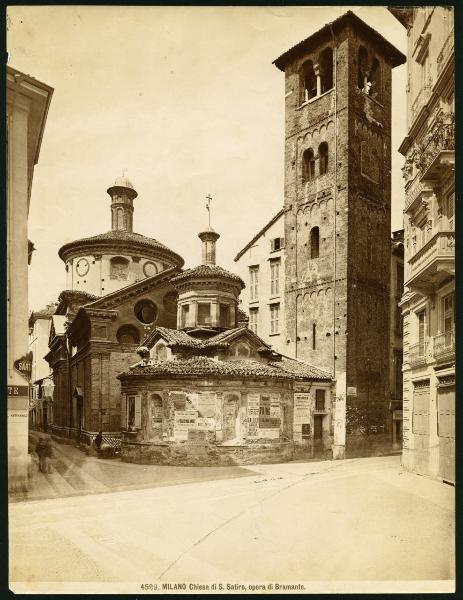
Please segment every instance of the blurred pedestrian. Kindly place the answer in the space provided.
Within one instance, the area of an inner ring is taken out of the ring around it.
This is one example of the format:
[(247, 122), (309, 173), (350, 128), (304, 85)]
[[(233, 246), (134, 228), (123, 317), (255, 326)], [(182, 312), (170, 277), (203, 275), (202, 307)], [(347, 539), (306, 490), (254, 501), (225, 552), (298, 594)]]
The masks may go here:
[(44, 455), (45, 459), (44, 462), (45, 472), (50, 473), (52, 473), (52, 465), (51, 461), (54, 457), (54, 453), (52, 445), (51, 440), (52, 439), (48, 438), (45, 445), (44, 451)]
[(98, 452), (100, 451), (102, 442), (103, 440), (103, 435), (101, 429), (95, 438), (94, 443), (94, 445)]
[(35, 449), (35, 451), (38, 457), (39, 461), (39, 471), (44, 472), (46, 471), (45, 464), (45, 450), (46, 448), (45, 439), (46, 438), (40, 437)]

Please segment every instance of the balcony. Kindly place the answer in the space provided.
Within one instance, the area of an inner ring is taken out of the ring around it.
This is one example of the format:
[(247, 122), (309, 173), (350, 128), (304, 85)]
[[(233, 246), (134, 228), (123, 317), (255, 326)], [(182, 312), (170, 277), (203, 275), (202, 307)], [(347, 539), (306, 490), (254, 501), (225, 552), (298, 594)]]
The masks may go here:
[(451, 57), (452, 59), (454, 55), (454, 29), (453, 27), (443, 46), (437, 58), (437, 72), (439, 76), (444, 67)]
[(455, 236), (455, 232), (451, 231), (444, 231), (437, 233), (417, 252), (409, 259), (410, 273), (410, 278), (405, 284), (411, 289), (425, 295), (432, 293), (445, 279), (454, 276), (455, 270), (455, 253), (454, 248)]
[(425, 193), (433, 193), (432, 189), (427, 183), (422, 181), (419, 175), (417, 175), (406, 189), (406, 195), (404, 211), (408, 211), (415, 203), (415, 201), (422, 197)]
[(421, 173), (421, 181), (436, 182), (440, 179), (444, 170), (454, 167), (455, 135), (454, 132), (454, 113), (443, 114), (441, 113), (436, 120), (434, 125), (417, 149), (416, 164)]
[(449, 331), (444, 333), (434, 336), (434, 348), (433, 355), (435, 360), (440, 363), (445, 361), (455, 359), (455, 336), (454, 331)]
[(409, 346), (408, 359), (409, 363), (411, 367), (415, 367), (422, 366), (426, 365), (427, 345), (425, 341)]

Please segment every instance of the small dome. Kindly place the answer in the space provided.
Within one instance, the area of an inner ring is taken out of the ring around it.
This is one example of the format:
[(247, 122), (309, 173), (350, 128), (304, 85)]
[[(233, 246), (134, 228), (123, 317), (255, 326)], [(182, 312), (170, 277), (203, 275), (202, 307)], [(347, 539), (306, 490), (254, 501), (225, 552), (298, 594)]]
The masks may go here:
[(127, 194), (133, 199), (138, 195), (133, 185), (129, 179), (124, 176), (121, 176), (116, 178), (112, 186), (108, 188), (107, 192), (111, 197), (113, 191), (117, 188), (123, 188), (131, 191)]
[(122, 187), (129, 188), (133, 190), (135, 189), (132, 183), (125, 177), (124, 176), (116, 178), (112, 187)]

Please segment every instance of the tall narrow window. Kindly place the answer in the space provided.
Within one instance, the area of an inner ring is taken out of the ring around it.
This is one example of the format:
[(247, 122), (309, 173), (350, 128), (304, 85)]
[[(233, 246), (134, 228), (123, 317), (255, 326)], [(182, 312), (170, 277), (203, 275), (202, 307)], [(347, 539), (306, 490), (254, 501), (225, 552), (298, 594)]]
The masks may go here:
[(444, 198), (443, 204), (443, 208), (442, 212), (444, 219), (443, 228), (452, 231), (454, 230), (454, 213), (455, 207), (454, 209), (455, 199), (455, 192), (453, 192)]
[(197, 318), (197, 324), (206, 326), (211, 325), (211, 307), (210, 303), (198, 303)]
[(251, 308), (249, 312), (249, 329), (255, 333), (257, 334), (258, 332), (258, 308)]
[(323, 175), (327, 173), (328, 169), (328, 146), (327, 142), (322, 142), (319, 147), (319, 171), (320, 175)]
[(333, 52), (331, 47), (327, 47), (320, 55), (321, 78), (321, 92), (324, 93), (332, 89), (333, 85)]
[(419, 352), (419, 356), (424, 356), (425, 352), (425, 343), (426, 339), (425, 324), (425, 311), (421, 311), (421, 312), (417, 314), (418, 320), (418, 336)]
[(230, 327), (230, 305), (228, 304), (220, 304), (220, 327), (225, 328)]
[(301, 92), (301, 102), (306, 102), (317, 95), (317, 89), (316, 76), (314, 71), (313, 62), (309, 60), (302, 65), (300, 76)]
[(360, 46), (358, 52), (358, 88), (368, 94), (369, 88), (368, 83), (369, 79), (368, 66), (368, 53), (364, 46)]
[(315, 409), (318, 411), (324, 411), (325, 409), (325, 392), (327, 392), (323, 389), (317, 389), (316, 392), (315, 405)]
[(316, 350), (316, 323), (313, 323), (312, 330), (312, 349), (315, 350)]
[(280, 305), (278, 304), (272, 304), (270, 307), (270, 333), (273, 334), (279, 333), (279, 319)]
[(258, 300), (259, 275), (259, 266), (254, 266), (249, 268), (250, 276), (250, 300)]
[(302, 163), (302, 178), (304, 183), (311, 180), (315, 177), (315, 158), (314, 153), (312, 149), (307, 149), (303, 152)]
[(182, 305), (181, 310), (181, 327), (187, 327), (189, 324), (189, 305)]
[(381, 71), (379, 62), (377, 58), (375, 58), (372, 64), (370, 78), (371, 85), (369, 95), (378, 101), (381, 101), (381, 89), (382, 85), (381, 80)]
[(310, 236), (310, 259), (314, 259), (319, 257), (319, 227), (314, 227), (311, 229)]
[(280, 291), (280, 260), (275, 260), (270, 262), (271, 282), (271, 296), (279, 295)]
[(452, 293), (443, 298), (442, 303), (443, 311), (443, 331), (445, 338), (445, 343), (446, 347), (451, 345), (454, 328), (454, 294)]

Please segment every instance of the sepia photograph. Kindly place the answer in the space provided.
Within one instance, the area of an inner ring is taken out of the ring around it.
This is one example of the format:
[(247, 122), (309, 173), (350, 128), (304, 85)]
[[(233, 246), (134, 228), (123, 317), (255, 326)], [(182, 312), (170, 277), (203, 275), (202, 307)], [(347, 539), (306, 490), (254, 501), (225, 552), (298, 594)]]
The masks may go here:
[(8, 588), (15, 594), (234, 594), (455, 593), (455, 121), (454, 6), (7, 6), (6, 126), (8, 557)]

